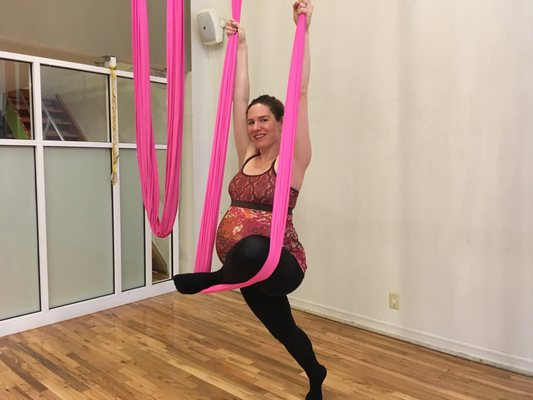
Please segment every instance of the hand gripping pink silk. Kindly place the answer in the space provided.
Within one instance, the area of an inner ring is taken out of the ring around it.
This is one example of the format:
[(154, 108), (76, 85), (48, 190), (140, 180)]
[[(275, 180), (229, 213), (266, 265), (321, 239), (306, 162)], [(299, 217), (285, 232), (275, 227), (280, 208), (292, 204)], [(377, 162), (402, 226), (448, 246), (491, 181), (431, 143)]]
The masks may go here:
[(167, 55), (167, 144), (165, 190), (164, 195), (164, 206), (161, 219), (159, 219), (160, 190), (151, 116), (150, 71), (147, 9), (145, 0), (132, 0), (132, 33), (136, 127), (137, 155), (143, 201), (152, 230), (156, 236), (163, 237), (168, 236), (172, 231), (177, 212), (179, 195), (179, 184), (183, 126), (184, 82), (183, 0), (167, 0), (167, 41), (166, 45)]
[[(272, 217), (269, 254), (261, 270), (253, 277), (247, 281), (239, 284), (224, 284), (212, 286), (201, 292), (208, 293), (235, 289), (248, 286), (266, 279), (271, 275), (278, 264), (284, 239), (289, 201), (293, 154), (296, 130), (305, 40), (306, 18), (302, 13), (299, 17), (295, 35), (286, 97), (284, 121), (282, 131)], [(218, 114), (227, 113), (223, 116), (217, 116), (217, 124), (208, 180), (208, 186), (205, 200), (195, 266), (195, 272), (204, 272), (210, 270), (219, 210), (221, 189), (222, 183), (231, 109), (231, 94), (233, 87), (237, 41), (237, 35), (233, 35), (228, 44), (220, 96)], [(233, 0), (234, 15), (240, 15), (240, 1)], [(239, 8), (239, 13), (234, 12), (237, 4)], [(224, 141), (223, 145), (217, 141)], [(223, 138), (218, 138), (219, 133)]]

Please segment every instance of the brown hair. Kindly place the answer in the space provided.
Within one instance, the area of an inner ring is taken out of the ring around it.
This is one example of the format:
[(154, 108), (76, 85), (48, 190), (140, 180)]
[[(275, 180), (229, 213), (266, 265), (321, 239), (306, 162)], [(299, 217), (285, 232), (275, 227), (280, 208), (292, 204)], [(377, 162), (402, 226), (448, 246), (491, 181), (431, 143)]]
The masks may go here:
[(253, 100), (248, 106), (246, 111), (248, 114), (248, 110), (254, 105), (257, 104), (261, 104), (267, 106), (275, 117), (278, 122), (281, 121), (284, 115), (284, 106), (282, 102), (276, 98), (272, 96), (268, 95), (261, 95)]

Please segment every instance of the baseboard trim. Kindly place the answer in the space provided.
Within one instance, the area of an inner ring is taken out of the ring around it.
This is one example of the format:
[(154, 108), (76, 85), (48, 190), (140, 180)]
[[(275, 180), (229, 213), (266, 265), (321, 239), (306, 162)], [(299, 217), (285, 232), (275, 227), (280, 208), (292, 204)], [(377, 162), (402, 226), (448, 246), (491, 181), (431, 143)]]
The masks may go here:
[(170, 280), (153, 285), (148, 287), (144, 287), (102, 297), (51, 309), (0, 321), (0, 337), (56, 323), (70, 319), (113, 308), (134, 302), (169, 293), (175, 291), (174, 283)]
[(347, 312), (342, 310), (297, 298), (291, 296), (291, 303), (294, 308), (302, 311), (369, 331), (421, 346), (444, 353), (529, 376), (533, 376), (533, 360), (504, 353), (424, 332), (407, 328), (384, 321), (373, 319), (368, 317)]

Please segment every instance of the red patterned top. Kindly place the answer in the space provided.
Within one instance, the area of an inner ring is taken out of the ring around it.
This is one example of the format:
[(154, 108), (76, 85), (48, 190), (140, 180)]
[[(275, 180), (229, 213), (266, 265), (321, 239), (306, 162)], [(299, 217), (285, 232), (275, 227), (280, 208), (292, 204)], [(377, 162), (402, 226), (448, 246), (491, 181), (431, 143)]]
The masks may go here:
[[(258, 175), (248, 175), (243, 172), (245, 165), (259, 153), (246, 161), (240, 171), (233, 177), (228, 190), (232, 201), (231, 205), (222, 219), (219, 225), (216, 238), (216, 248), (219, 259), (223, 262), (230, 249), (240, 240), (251, 235), (262, 235), (270, 238), (270, 230), (276, 175), (273, 162), (268, 171)], [(283, 247), (293, 255), (304, 272), (307, 268), (304, 248), (299, 241), (293, 222), (292, 213), (288, 214)], [(289, 203), (289, 213), (295, 207), (299, 192), (291, 187)]]

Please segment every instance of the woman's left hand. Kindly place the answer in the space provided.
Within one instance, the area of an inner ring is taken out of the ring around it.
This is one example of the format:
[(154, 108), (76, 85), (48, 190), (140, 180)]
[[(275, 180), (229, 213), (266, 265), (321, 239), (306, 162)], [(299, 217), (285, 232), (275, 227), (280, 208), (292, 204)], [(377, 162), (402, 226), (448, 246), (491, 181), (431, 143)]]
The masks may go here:
[(301, 13), (306, 15), (306, 28), (308, 29), (310, 25), (312, 15), (314, 10), (314, 6), (311, 2), (311, 0), (299, 0), (293, 3), (293, 18), (296, 25), (298, 21), (298, 17)]

